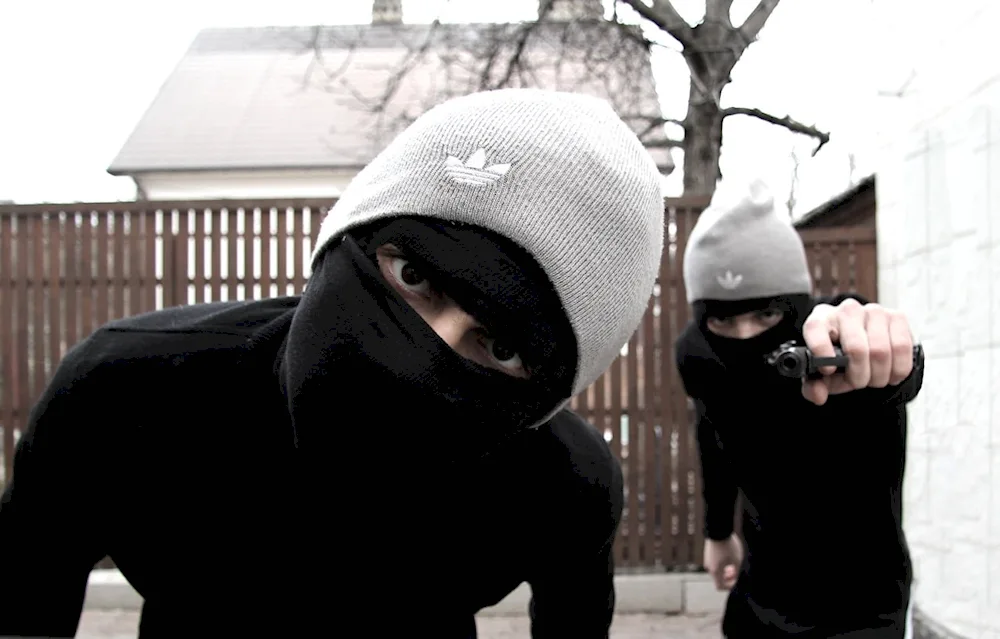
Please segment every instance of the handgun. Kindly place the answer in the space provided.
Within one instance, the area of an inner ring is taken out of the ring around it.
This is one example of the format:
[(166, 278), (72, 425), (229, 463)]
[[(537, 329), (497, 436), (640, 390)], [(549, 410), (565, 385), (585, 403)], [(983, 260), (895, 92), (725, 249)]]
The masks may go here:
[[(849, 362), (849, 358), (843, 352), (839, 345), (834, 345), (834, 357), (818, 357), (806, 346), (798, 345), (794, 342), (787, 342), (766, 357), (767, 363), (775, 368), (780, 375), (792, 378), (820, 379), (823, 375), (818, 370), (823, 367), (834, 366), (838, 374), (844, 372)], [(922, 346), (917, 343), (914, 347), (914, 361), (915, 365), (923, 355)]]

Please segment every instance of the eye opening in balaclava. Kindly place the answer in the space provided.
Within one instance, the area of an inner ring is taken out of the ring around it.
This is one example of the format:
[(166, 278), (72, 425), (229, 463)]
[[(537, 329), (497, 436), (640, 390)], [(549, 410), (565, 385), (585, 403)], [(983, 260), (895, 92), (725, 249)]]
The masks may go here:
[(435, 287), (518, 352), (530, 373), (532, 381), (568, 396), (571, 392), (578, 356), (575, 334), (554, 288), (541, 266), (520, 246), (498, 234), (471, 224), (451, 222), (435, 218), (403, 216), (362, 225), (348, 232), (370, 259), (377, 263), (376, 252), (379, 247), (392, 243), (414, 262)]

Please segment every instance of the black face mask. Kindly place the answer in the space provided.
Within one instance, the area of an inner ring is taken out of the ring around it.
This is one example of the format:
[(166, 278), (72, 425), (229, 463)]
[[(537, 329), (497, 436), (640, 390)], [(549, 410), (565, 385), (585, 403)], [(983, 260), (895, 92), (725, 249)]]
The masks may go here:
[[(441, 339), (410, 305), (385, 281), (374, 260), (374, 250), (389, 237), (409, 248), (406, 238), (415, 230), (404, 225), (403, 230), (381, 228), (362, 236), (368, 255), (350, 234), (321, 257), (291, 322), (280, 368), (298, 449), (313, 459), (351, 445), (360, 430), (368, 433), (360, 438), (377, 447), (380, 463), (401, 467), (467, 463), (487, 455), (507, 439), (538, 422), (564, 398), (573, 380), (541, 372), (528, 381), (485, 367), (463, 358)], [(555, 361), (559, 352), (547, 351), (555, 370), (564, 371), (566, 363)]]
[[(728, 372), (768, 382), (778, 383), (787, 379), (778, 375), (766, 361), (766, 357), (787, 341), (801, 340), (803, 323), (814, 305), (809, 295), (789, 295), (778, 297), (725, 302), (712, 300), (695, 302), (693, 310), (696, 320), (712, 350)], [(758, 335), (747, 339), (731, 338), (718, 335), (706, 328), (709, 317), (731, 317), (745, 313), (766, 310), (779, 311), (784, 315), (779, 323)]]

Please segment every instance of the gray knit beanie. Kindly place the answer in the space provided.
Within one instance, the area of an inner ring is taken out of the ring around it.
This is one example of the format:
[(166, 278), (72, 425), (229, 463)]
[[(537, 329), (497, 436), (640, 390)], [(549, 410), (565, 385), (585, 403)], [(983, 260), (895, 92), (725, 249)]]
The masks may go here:
[(641, 321), (654, 287), (662, 254), (664, 205), (657, 165), (631, 129), (619, 118), (607, 102), (584, 95), (533, 89), (502, 89), (455, 98), (425, 112), (354, 178), (321, 225), (313, 258), (314, 262), (329, 242), (355, 226), (377, 219), (405, 215), (421, 215), (474, 224), (505, 236), (526, 250), (543, 268), (559, 296), (577, 339), (579, 356), (573, 394), (582, 391), (605, 372)]
[(688, 303), (703, 300), (731, 301), (811, 293), (811, 280), (802, 240), (786, 216), (777, 210), (773, 197), (764, 182), (754, 181), (745, 189), (721, 187), (716, 192), (709, 207), (701, 214), (689, 236), (684, 256), (683, 271)]

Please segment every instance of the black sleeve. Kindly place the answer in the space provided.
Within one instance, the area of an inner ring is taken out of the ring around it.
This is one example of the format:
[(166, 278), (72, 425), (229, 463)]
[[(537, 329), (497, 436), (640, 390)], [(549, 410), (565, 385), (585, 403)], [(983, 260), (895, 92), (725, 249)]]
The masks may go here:
[(735, 512), (738, 490), (730, 462), (724, 453), (723, 441), (717, 428), (708, 415), (704, 389), (711, 386), (711, 380), (700, 378), (709, 376), (705, 364), (708, 360), (707, 354), (703, 352), (697, 335), (691, 326), (681, 336), (675, 345), (675, 363), (685, 391), (694, 402), (695, 410), (695, 428), (699, 452), (704, 510), (704, 534), (708, 540), (726, 540), (734, 531)]
[(558, 531), (559, 539), (551, 542), (529, 581), (532, 592), (529, 610), (532, 639), (549, 639), (570, 637), (582, 639), (608, 639), (614, 612), (615, 601), (613, 546), (622, 514), (624, 501), (622, 469), (617, 460), (609, 454), (602, 461), (601, 481), (581, 484), (575, 497), (569, 496), (567, 501), (552, 513), (561, 520), (548, 525)]
[(694, 399), (696, 414), (696, 429), (702, 479), (702, 489), (704, 508), (704, 533), (706, 538), (712, 540), (724, 540), (730, 537), (734, 530), (735, 511), (738, 489), (729, 461), (725, 456), (722, 441), (718, 432), (706, 414), (705, 404), (700, 400)]
[(90, 408), (95, 400), (90, 394), (95, 378), (86, 374), (85, 347), (79, 346), (67, 353), (40, 399), (29, 414), (27, 425), (15, 449), (13, 473), (0, 501), (0, 636), (36, 636), (73, 637), (77, 630), (91, 568), (106, 555), (100, 543), (99, 523), (106, 520), (98, 511), (101, 459), (91, 453), (101, 444), (91, 435), (99, 417)]

